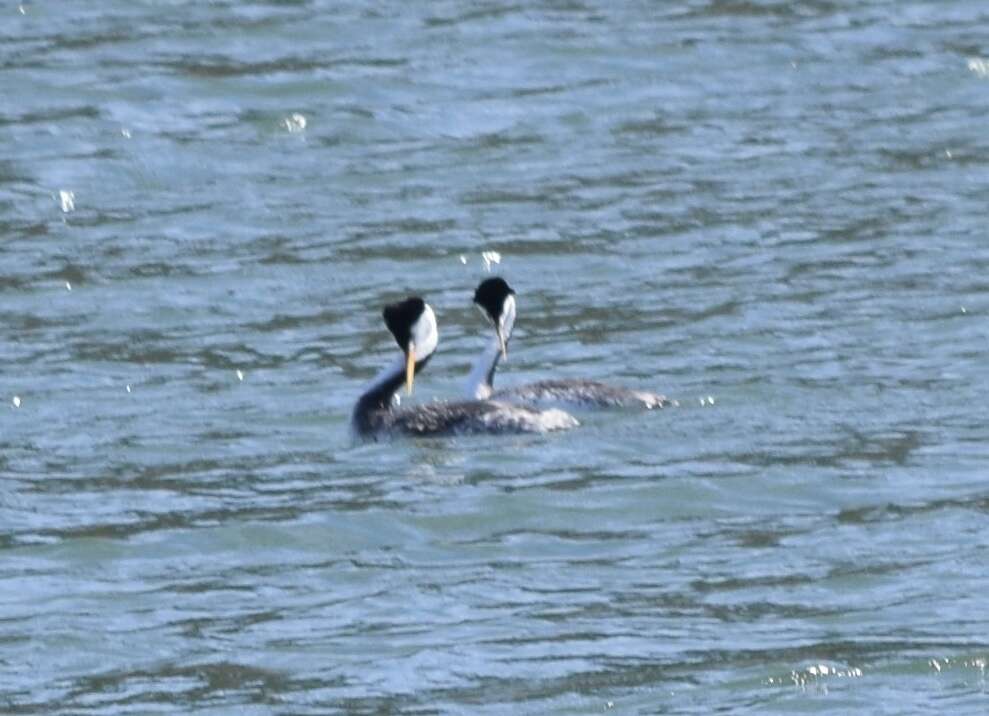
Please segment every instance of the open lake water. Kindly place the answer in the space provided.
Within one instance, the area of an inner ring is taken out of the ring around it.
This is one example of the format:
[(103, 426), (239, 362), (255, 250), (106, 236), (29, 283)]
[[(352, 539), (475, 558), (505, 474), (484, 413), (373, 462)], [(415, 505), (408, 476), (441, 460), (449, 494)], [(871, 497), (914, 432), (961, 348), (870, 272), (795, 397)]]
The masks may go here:
[[(7, 2), (0, 7), (0, 709), (10, 714), (630, 713), (985, 713), (989, 651), (989, 4), (982, 0), (780, 0), (393, 2), (140, 0)], [(469, 300), (478, 279), (499, 273), (518, 290), (519, 321), (499, 386), (553, 376), (594, 378), (667, 393), (680, 407), (650, 412), (581, 412), (582, 427), (566, 434), (351, 442), (348, 413), (364, 384), (398, 353), (379, 316), (383, 304), (417, 292), (434, 305), (440, 324), (440, 350), (416, 383), (415, 402), (459, 397), (470, 362), (492, 336)]]

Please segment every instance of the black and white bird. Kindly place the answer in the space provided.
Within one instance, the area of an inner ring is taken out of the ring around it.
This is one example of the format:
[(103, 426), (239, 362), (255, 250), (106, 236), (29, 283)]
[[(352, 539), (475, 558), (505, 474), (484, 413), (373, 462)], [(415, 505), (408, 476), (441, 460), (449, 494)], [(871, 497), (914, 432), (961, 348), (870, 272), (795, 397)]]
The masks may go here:
[(475, 362), (468, 380), (468, 395), (478, 400), (488, 399), (530, 406), (538, 406), (550, 404), (584, 407), (638, 407), (648, 409), (661, 408), (670, 403), (666, 397), (652, 392), (625, 388), (585, 379), (549, 379), (495, 391), (493, 383), (498, 362), (507, 356), (507, 348), (516, 318), (515, 292), (503, 278), (495, 277), (482, 281), (476, 289), (473, 300), (495, 328), (495, 338)]
[(432, 436), (469, 433), (541, 433), (575, 427), (579, 424), (575, 418), (560, 409), (542, 410), (490, 400), (473, 400), (454, 402), (437, 402), (400, 409), (395, 408), (395, 395), (404, 382), (408, 393), (412, 392), (415, 375), (424, 369), (438, 346), (438, 329), (433, 309), (419, 297), (412, 297), (387, 306), (382, 310), (385, 323), (403, 353), (393, 364), (379, 373), (355, 404), (351, 422), (352, 430), (358, 437), (371, 439), (396, 434), (416, 436)]

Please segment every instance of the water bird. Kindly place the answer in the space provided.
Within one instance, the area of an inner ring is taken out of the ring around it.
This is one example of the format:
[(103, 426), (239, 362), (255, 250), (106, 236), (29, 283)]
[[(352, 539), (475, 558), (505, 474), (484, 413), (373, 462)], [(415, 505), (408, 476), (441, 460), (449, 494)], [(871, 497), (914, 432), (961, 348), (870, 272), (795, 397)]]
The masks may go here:
[(531, 406), (550, 404), (563, 404), (581, 407), (636, 407), (648, 409), (661, 408), (671, 402), (664, 396), (652, 392), (625, 388), (591, 380), (561, 378), (544, 380), (495, 391), (493, 386), (495, 373), (500, 360), (507, 357), (507, 348), (516, 318), (516, 305), (515, 292), (502, 277), (492, 277), (480, 282), (472, 299), (495, 329), (495, 339), (476, 360), (468, 379), (468, 394), (477, 400), (489, 399)]
[(560, 409), (543, 410), (488, 400), (473, 400), (453, 402), (437, 402), (400, 409), (395, 408), (395, 395), (403, 384), (411, 395), (415, 376), (426, 367), (438, 345), (438, 329), (434, 311), (421, 297), (414, 296), (385, 307), (381, 315), (403, 354), (375, 377), (354, 406), (351, 423), (353, 432), (359, 437), (373, 439), (394, 434), (417, 436), (433, 436), (468, 433), (541, 433), (575, 427), (579, 424), (575, 418)]

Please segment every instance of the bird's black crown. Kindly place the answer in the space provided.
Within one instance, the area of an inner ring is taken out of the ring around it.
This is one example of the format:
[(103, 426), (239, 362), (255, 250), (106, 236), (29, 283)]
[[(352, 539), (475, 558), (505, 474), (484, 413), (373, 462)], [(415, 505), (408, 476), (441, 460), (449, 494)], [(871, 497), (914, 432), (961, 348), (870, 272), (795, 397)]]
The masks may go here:
[(407, 351), (411, 336), (412, 328), (423, 314), (426, 305), (422, 298), (414, 296), (402, 301), (387, 305), (382, 312), (383, 318), (388, 329), (394, 337), (400, 348), (403, 352)]
[(478, 286), (474, 295), (473, 301), (483, 308), (493, 322), (497, 322), (503, 308), (505, 299), (510, 295), (514, 296), (515, 292), (502, 277), (494, 277), (482, 281)]

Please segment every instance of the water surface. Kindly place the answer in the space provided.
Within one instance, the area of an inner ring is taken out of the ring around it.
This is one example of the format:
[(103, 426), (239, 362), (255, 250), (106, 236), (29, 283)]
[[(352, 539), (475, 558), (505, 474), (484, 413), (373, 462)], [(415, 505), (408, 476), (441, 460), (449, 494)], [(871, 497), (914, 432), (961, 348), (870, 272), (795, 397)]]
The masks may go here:
[[(981, 713), (986, 706), (989, 374), (986, 370), (989, 8), (984, 2), (697, 0), (682, 2), (403, 3), (66, 1), (2, 6), (0, 14), (0, 505), (0, 709), (10, 713), (767, 713)], [(520, 318), (501, 386), (551, 376), (582, 376), (662, 391), (681, 404), (658, 413), (582, 413), (583, 427), (568, 434), (419, 440), (353, 445), (346, 430), (352, 401), (395, 350), (378, 317), (381, 305), (416, 291), (440, 316), (441, 349), (416, 385), (417, 401), (458, 396), (472, 358), (490, 338), (469, 297), (490, 268), (517, 288)]]

